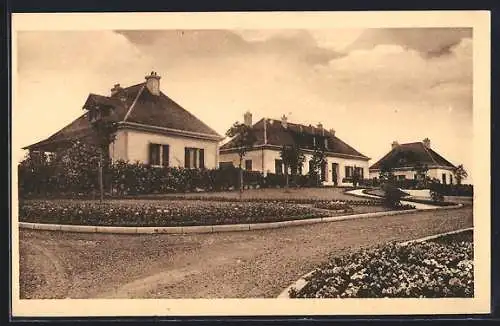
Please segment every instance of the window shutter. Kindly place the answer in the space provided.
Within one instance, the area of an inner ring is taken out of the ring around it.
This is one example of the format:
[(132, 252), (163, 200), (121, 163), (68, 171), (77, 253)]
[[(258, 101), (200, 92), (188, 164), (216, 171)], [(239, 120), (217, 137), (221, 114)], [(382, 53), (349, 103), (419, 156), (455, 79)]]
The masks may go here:
[(163, 145), (162, 158), (162, 165), (166, 167), (170, 166), (169, 165), (169, 145)]
[(204, 149), (199, 149), (199, 168), (203, 169), (205, 168), (204, 159)]
[(151, 143), (149, 143), (149, 164), (152, 165), (153, 165), (153, 156), (154, 148), (155, 144)]
[(190, 152), (189, 148), (185, 148), (185, 168), (189, 168), (190, 166)]

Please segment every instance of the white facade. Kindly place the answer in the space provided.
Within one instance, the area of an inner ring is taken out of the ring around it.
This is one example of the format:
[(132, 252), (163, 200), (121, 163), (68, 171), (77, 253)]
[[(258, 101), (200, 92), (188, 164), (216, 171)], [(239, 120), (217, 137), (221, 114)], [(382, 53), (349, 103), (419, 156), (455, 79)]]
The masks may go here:
[[(363, 177), (368, 179), (369, 171), (369, 167), (368, 160), (356, 159), (354, 158), (350, 159), (338, 157), (331, 155), (327, 157), (327, 167), (328, 167), (325, 180), (322, 184), (327, 185), (334, 185), (333, 174), (334, 163), (337, 163), (337, 185), (351, 185), (351, 182), (343, 182), (343, 180), (346, 176), (346, 166), (361, 168), (363, 169)], [(245, 168), (245, 160), (252, 160), (252, 170), (262, 172), (266, 175), (268, 173), (276, 173), (276, 167), (275, 162), (280, 159), (280, 150), (257, 148), (247, 152), (243, 159), (242, 167)], [(235, 167), (239, 166), (239, 157), (237, 153), (219, 153), (219, 163), (227, 163), (231, 162)], [(308, 153), (305, 156), (305, 162), (302, 169), (302, 174), (307, 174), (309, 170), (309, 162), (313, 155)]]
[[(445, 181), (444, 183), (448, 184), (452, 184), (457, 183), (453, 175), (453, 172), (451, 168), (429, 168), (426, 174), (428, 177), (438, 179), (442, 184), (445, 177)], [(396, 178), (415, 179), (416, 171), (409, 169), (395, 169), (393, 172)], [(380, 171), (370, 171), (369, 175), (370, 179), (376, 178), (380, 178)]]
[(185, 161), (185, 148), (191, 148), (204, 149), (204, 163), (205, 167), (210, 169), (218, 167), (218, 140), (212, 140), (199, 139), (191, 137), (175, 135), (163, 134), (152, 132), (141, 131), (125, 129), (120, 129), (116, 134), (116, 139), (110, 146), (110, 155), (113, 160), (124, 160), (132, 163), (135, 162), (148, 163), (149, 157), (149, 144), (152, 143), (162, 145), (169, 145), (169, 159), (168, 166), (173, 167), (184, 167)]

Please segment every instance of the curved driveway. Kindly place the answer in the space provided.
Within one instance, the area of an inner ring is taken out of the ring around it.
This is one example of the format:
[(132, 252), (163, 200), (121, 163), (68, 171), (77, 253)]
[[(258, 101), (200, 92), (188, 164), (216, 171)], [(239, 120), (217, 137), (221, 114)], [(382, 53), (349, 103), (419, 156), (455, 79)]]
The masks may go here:
[(472, 207), (466, 207), (459, 209), (414, 212), (409, 214), (341, 221), (258, 231), (205, 234), (171, 235), (166, 234), (132, 235), (71, 233), (20, 229), (20, 282), (22, 298), (213, 298), (275, 297), (285, 288), (302, 275), (328, 259), (330, 255), (339, 255), (363, 247), (376, 245), (391, 241), (404, 241), (472, 226)]
[[(416, 209), (426, 210), (427, 209), (433, 209), (440, 206), (426, 204), (413, 202), (402, 200), (400, 200), (401, 203), (405, 205), (411, 205), (415, 206)], [(363, 197), (380, 199), (382, 197), (364, 193), (363, 190), (365, 189), (354, 189), (356, 190), (351, 190), (346, 192), (346, 193), (358, 196), (363, 196)]]

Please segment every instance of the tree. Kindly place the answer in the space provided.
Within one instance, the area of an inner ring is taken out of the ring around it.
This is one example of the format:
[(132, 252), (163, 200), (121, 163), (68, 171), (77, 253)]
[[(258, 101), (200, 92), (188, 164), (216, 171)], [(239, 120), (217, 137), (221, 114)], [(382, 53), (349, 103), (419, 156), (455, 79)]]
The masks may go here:
[(110, 159), (109, 154), (109, 145), (115, 140), (116, 134), (117, 126), (116, 122), (106, 119), (101, 118), (92, 122), (93, 134), (93, 139), (97, 147), (99, 152), (98, 171), (99, 178), (100, 198), (101, 203), (104, 198), (104, 190), (103, 171), (104, 167), (108, 168)]
[(393, 167), (391, 164), (387, 163), (382, 163), (380, 170), (380, 180), (383, 182), (388, 183), (392, 183), (395, 181), (395, 177), (393, 171)]
[(361, 176), (359, 170), (355, 167), (353, 172), (352, 179), (351, 177), (352, 181), (353, 187), (357, 187), (358, 184), (361, 178)]
[(281, 148), (280, 156), (284, 164), (285, 172), (286, 188), (289, 184), (288, 175), (288, 170), (290, 167), (292, 178), (296, 179), (295, 178), (298, 172), (302, 170), (302, 167), (305, 161), (305, 157), (299, 147), (295, 145), (283, 145), (282, 150)]
[(235, 122), (231, 127), (226, 133), (226, 136), (233, 138), (233, 142), (235, 147), (236, 147), (239, 158), (239, 177), (240, 198), (243, 191), (243, 174), (242, 165), (243, 159), (245, 155), (248, 151), (252, 149), (257, 139), (253, 129), (249, 126), (243, 123)]
[(317, 186), (318, 184), (319, 186), (320, 182), (321, 169), (325, 166), (326, 162), (326, 155), (324, 147), (316, 146), (314, 150), (313, 155), (310, 161), (310, 169), (309, 173), (311, 177), (315, 178)]
[(468, 177), (468, 173), (467, 172), (462, 164), (461, 164), (457, 166), (453, 171), (454, 176), (457, 181), (457, 184), (461, 184), (462, 180)]

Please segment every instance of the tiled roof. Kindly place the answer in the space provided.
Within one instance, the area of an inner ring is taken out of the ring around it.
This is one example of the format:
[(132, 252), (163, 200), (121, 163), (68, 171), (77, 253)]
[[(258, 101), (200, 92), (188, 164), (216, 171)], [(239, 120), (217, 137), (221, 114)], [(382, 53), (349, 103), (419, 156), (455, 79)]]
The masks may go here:
[[(216, 132), (164, 94), (160, 92), (160, 96), (152, 95), (145, 86), (145, 82), (125, 88), (122, 88), (119, 92), (109, 97), (90, 93), (82, 108), (89, 108), (97, 106), (104, 106), (112, 108), (110, 112), (110, 117), (113, 121), (120, 122), (130, 122), (142, 125), (164, 128), (168, 128), (216, 137), (220, 137)], [(82, 137), (90, 136), (91, 126), (86, 114), (84, 114), (65, 127), (46, 139), (37, 143), (24, 147), (24, 149), (50, 149)]]
[(132, 122), (152, 126), (175, 129), (185, 131), (198, 133), (221, 137), (218, 133), (212, 129), (163, 93), (158, 96), (152, 95), (145, 86), (126, 120), (128, 122)]
[(44, 149), (48, 151), (63, 146), (73, 140), (81, 139), (90, 136), (91, 128), (90, 122), (87, 117), (87, 113), (85, 113), (68, 125), (46, 139), (28, 146), (27, 146), (22, 149)]
[(445, 167), (450, 168), (454, 168), (455, 166), (431, 148), (426, 147), (422, 142), (412, 142), (414, 143), (399, 144), (378, 161), (371, 166), (369, 170), (378, 170), (385, 164), (386, 164), (394, 168), (413, 168), (417, 162), (423, 165)]
[[(329, 131), (321, 128), (288, 122), (285, 129), (280, 120), (272, 119), (266, 119), (266, 130), (267, 142), (265, 142), (264, 131), (264, 119), (261, 119), (252, 126), (257, 140), (255, 145), (270, 145), (279, 146), (297, 144), (300, 148), (307, 149), (314, 149), (314, 137), (319, 142), (324, 142), (324, 139), (327, 139), (327, 152), (334, 154), (340, 154), (359, 157), (368, 160), (369, 158), (358, 151), (337, 137)], [(230, 150), (236, 147), (237, 137), (221, 146), (221, 151)]]

